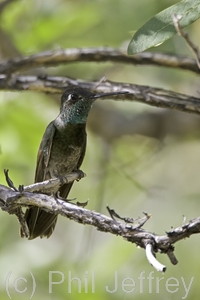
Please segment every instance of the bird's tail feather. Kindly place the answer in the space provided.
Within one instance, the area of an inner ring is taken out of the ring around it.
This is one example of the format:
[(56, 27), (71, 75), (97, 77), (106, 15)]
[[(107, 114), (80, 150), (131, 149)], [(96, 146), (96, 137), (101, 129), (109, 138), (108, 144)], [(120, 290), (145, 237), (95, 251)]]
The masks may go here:
[[(33, 239), (39, 236), (42, 238), (43, 237), (50, 237), (55, 227), (57, 220), (57, 215), (47, 212), (37, 207), (32, 207), (28, 209), (27, 209), (25, 213), (25, 220), (26, 220), (29, 231), (30, 237), (29, 235), (29, 240)], [(24, 236), (22, 230), (23, 229), (20, 229), (20, 234), (22, 238)]]

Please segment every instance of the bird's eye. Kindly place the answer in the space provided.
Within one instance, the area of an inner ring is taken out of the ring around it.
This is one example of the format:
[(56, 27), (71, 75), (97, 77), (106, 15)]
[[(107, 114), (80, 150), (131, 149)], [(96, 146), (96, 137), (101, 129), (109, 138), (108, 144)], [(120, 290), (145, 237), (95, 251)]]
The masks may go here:
[(79, 98), (77, 94), (69, 94), (68, 99), (70, 102), (75, 103), (78, 99)]

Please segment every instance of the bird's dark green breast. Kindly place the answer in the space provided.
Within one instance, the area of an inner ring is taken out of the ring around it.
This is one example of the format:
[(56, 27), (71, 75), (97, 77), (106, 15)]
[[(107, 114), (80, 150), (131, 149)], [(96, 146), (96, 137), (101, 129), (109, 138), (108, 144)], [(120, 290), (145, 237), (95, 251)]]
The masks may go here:
[(46, 179), (54, 177), (63, 176), (79, 168), (83, 160), (85, 154), (86, 144), (86, 139), (85, 124), (72, 124), (68, 123), (61, 129), (56, 128), (53, 139), (53, 143), (51, 149), (51, 153), (49, 158), (49, 162), (46, 171)]

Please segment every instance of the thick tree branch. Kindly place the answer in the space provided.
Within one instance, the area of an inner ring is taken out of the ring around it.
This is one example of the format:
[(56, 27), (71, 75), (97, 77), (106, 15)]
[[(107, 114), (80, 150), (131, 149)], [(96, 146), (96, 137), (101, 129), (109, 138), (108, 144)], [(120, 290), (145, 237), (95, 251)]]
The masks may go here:
[(13, 76), (0, 75), (0, 90), (30, 90), (39, 92), (54, 93), (60, 93), (64, 91), (69, 85), (75, 85), (92, 90), (96, 92), (126, 91), (130, 94), (115, 96), (115, 100), (124, 100), (135, 101), (156, 107), (172, 109), (191, 113), (200, 114), (200, 99), (198, 98), (162, 89), (139, 85), (124, 83), (119, 83), (108, 81), (104, 81), (98, 87), (98, 82), (93, 82), (85, 81), (78, 79), (77, 80), (65, 77), (45, 76), (23, 76), (11, 75)]
[(31, 68), (46, 67), (57, 66), (62, 63), (62, 64), (66, 64), (78, 62), (111, 62), (136, 65), (153, 65), (174, 68), (178, 68), (188, 70), (199, 74), (200, 72), (199, 68), (197, 66), (195, 59), (190, 58), (182, 56), (177, 56), (168, 54), (147, 52), (138, 54), (133, 56), (128, 56), (122, 51), (109, 47), (100, 47), (98, 48), (86, 48), (78, 49), (80, 48), (63, 49), (52, 51), (48, 51), (35, 54), (30, 56), (24, 57), (18, 57), (4, 62), (0, 64), (0, 73), (12, 74), (11, 73), (29, 69)]
[[(192, 220), (186, 224), (171, 230), (164, 236), (160, 236), (145, 230), (141, 227), (148, 219), (151, 215), (146, 214), (142, 219), (136, 219), (131, 223), (125, 223), (98, 213), (73, 204), (51, 196), (39, 193), (32, 193), (27, 191), (34, 190), (38, 190), (46, 185), (46, 190), (54, 189), (57, 185), (60, 179), (57, 181), (50, 180), (43, 183), (35, 189), (33, 189), (33, 185), (26, 187), (20, 192), (2, 185), (0, 185), (0, 206), (2, 210), (12, 214), (23, 207), (33, 206), (37, 206), (49, 212), (64, 216), (79, 223), (90, 225), (96, 227), (99, 231), (108, 232), (115, 235), (119, 235), (126, 240), (139, 246), (146, 249), (147, 258), (154, 267), (159, 271), (165, 271), (166, 267), (161, 264), (155, 259), (153, 259), (152, 254), (158, 252), (167, 254), (173, 264), (178, 263), (173, 252), (174, 249), (173, 244), (196, 233), (200, 233), (200, 217)], [(77, 179), (80, 174), (74, 173), (73, 179)]]

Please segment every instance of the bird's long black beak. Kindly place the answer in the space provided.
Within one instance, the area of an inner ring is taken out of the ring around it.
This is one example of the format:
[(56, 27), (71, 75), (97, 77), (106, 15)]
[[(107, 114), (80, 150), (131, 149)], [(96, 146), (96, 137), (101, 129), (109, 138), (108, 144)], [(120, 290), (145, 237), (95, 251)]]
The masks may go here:
[(98, 98), (107, 97), (116, 95), (120, 95), (121, 94), (122, 95), (130, 93), (127, 91), (123, 92), (114, 92), (108, 93), (96, 94), (92, 97), (96, 99)]

